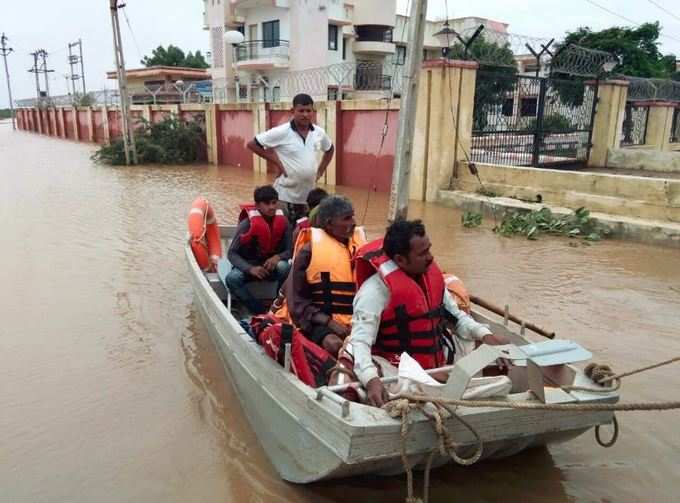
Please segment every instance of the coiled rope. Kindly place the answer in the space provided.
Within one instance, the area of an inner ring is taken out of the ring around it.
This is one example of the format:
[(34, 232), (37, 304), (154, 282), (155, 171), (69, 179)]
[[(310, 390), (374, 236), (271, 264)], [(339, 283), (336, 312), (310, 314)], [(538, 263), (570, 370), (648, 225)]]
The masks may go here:
[[(401, 458), (407, 478), (407, 492), (406, 503), (427, 503), (429, 496), (429, 478), (432, 462), (437, 452), (443, 456), (448, 454), (456, 463), (466, 466), (476, 463), (481, 457), (483, 452), (483, 442), (478, 432), (456, 412), (456, 407), (523, 409), (554, 411), (577, 411), (581, 412), (604, 411), (622, 412), (641, 411), (663, 411), (680, 409), (680, 401), (650, 402), (596, 403), (573, 403), (549, 404), (525, 401), (471, 400), (437, 398), (418, 393), (400, 393), (387, 402), (383, 407), (390, 416), (401, 421)], [(423, 498), (414, 497), (412, 466), (408, 459), (406, 448), (411, 413), (416, 410), (421, 411), (430, 421), (437, 435), (438, 445), (429, 455), (425, 464)], [(601, 387), (595, 388), (576, 386), (562, 386), (564, 391), (612, 392), (619, 389), (623, 378), (680, 361), (679, 356), (658, 363), (616, 375), (608, 365), (589, 364), (584, 370), (584, 374)], [(465, 426), (475, 437), (476, 448), (474, 454), (467, 458), (460, 457), (455, 450), (461, 446), (453, 440), (444, 426), (444, 412)], [(612, 447), (618, 438), (619, 432), (618, 422), (614, 416), (613, 421), (614, 431), (610, 440), (606, 442), (602, 441), (600, 433), (600, 424), (596, 427), (595, 434), (598, 444), (604, 447)], [(425, 409), (429, 403), (432, 407), (432, 412)]]

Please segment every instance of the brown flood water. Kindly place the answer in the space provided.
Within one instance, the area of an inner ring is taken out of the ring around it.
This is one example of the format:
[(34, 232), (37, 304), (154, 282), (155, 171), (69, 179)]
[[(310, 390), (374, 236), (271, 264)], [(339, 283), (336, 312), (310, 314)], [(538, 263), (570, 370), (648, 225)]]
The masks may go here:
[[(109, 168), (89, 162), (90, 146), (19, 132), (0, 122), (0, 214), (3, 231), (0, 274), (0, 502), (348, 502), (402, 502), (405, 494), (405, 478), (359, 478), (302, 486), (283, 483), (268, 462), (238, 405), (238, 401), (193, 305), (181, 249), (188, 206), (198, 193), (212, 199), (222, 222), (235, 218), (237, 202), (249, 199), (253, 186), (264, 180), (244, 171), (214, 166)], [(622, 371), (680, 354), (680, 252), (614, 241), (574, 247), (566, 239), (544, 238), (537, 242), (496, 237), (489, 222), (479, 229), (463, 229), (458, 211), (430, 205), (414, 205), (411, 215), (425, 218), (440, 264), (461, 276), (472, 291), (499, 304), (509, 303), (515, 312), (587, 346), (597, 358)], [(434, 471), (430, 502), (471, 501), (676, 501), (680, 488), (680, 412), (620, 414), (621, 438), (611, 450), (597, 447), (591, 431), (572, 442), (466, 468), (450, 466)], [(667, 367), (625, 380), (622, 398), (633, 401), (679, 399), (680, 368)], [(385, 227), (386, 196), (362, 191), (338, 189), (354, 199), (359, 217), (367, 206), (366, 225), (374, 237)]]

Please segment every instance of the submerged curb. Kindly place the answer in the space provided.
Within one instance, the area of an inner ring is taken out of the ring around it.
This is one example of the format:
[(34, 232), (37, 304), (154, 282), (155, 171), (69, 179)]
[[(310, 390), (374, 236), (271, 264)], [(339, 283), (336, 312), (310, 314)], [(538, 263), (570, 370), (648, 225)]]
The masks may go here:
[[(596, 212), (591, 212), (591, 216), (603, 227), (609, 230), (609, 238), (673, 248), (680, 249), (680, 224), (671, 222), (628, 217)], [(472, 211), (500, 219), (506, 211), (518, 211), (527, 212), (547, 206), (555, 214), (562, 215), (572, 213), (572, 209), (540, 203), (532, 203), (505, 197), (489, 197), (474, 193), (459, 191), (440, 190), (438, 196), (438, 202), (446, 206), (456, 207), (465, 211)]]

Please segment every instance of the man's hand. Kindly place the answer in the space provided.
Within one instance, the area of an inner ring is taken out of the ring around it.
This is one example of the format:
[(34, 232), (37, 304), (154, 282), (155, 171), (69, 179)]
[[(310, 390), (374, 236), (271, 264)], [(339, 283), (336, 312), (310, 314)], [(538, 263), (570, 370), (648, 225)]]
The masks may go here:
[(366, 388), (368, 399), (369, 404), (378, 407), (382, 407), (389, 397), (385, 388), (379, 377), (372, 378), (367, 384)]
[(489, 345), (503, 345), (510, 344), (510, 341), (505, 335), (488, 334), (482, 337), (482, 343)]
[(325, 173), (325, 168), (323, 171), (320, 167), (317, 171), (316, 177), (316, 181), (320, 180), (324, 175)]
[(332, 319), (330, 319), (327, 326), (333, 333), (339, 336), (343, 339), (350, 334), (350, 328), (347, 326)]
[(322, 347), (336, 358), (343, 344), (343, 340), (335, 334), (327, 334), (322, 341)]
[(269, 273), (264, 267), (260, 266), (253, 266), (248, 270), (249, 274), (261, 280), (265, 279), (269, 274)]
[(264, 262), (263, 266), (266, 271), (270, 273), (275, 269), (277, 265), (280, 261), (280, 257), (277, 253), (277, 255), (274, 255), (268, 259)]
[(288, 177), (288, 175), (285, 169), (281, 163), (280, 162), (278, 163), (274, 163), (275, 171), (276, 169), (276, 174), (275, 178), (279, 176)]

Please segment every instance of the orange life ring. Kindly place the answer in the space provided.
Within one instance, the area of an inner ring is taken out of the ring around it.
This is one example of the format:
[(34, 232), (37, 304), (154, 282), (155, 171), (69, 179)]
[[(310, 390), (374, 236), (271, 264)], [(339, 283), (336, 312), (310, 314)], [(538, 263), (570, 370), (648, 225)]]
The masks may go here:
[(446, 287), (449, 292), (454, 298), (459, 308), (463, 311), (469, 314), (471, 309), (471, 302), (469, 294), (461, 279), (452, 274), (443, 273), (444, 279)]
[(219, 228), (212, 208), (208, 201), (202, 197), (198, 197), (192, 204), (188, 219), (188, 225), (192, 250), (198, 264), (204, 272), (215, 272), (217, 268), (217, 264), (222, 254), (222, 248)]

